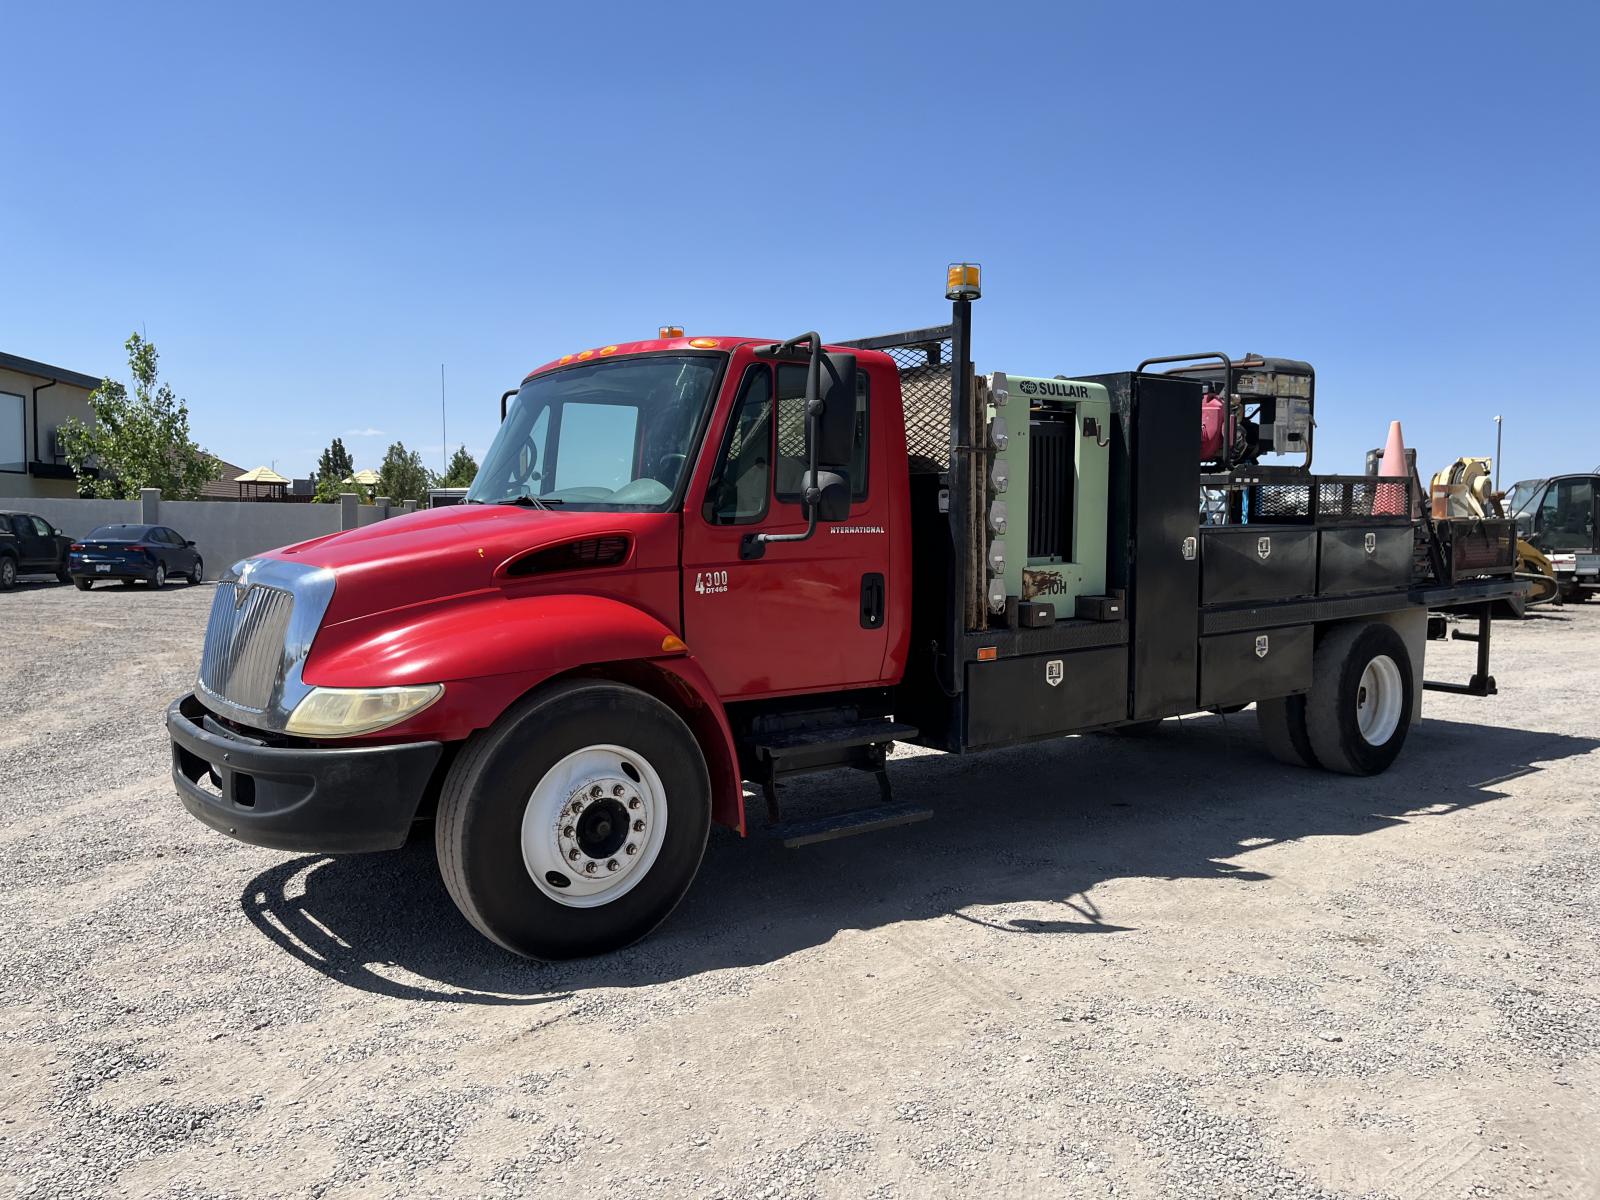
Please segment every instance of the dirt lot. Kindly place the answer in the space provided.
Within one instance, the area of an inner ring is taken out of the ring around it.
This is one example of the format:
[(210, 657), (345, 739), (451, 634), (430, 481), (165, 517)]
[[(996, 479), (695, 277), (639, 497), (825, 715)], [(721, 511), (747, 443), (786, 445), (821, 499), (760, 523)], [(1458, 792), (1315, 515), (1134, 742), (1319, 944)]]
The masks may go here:
[[(298, 857), (236, 845), (187, 818), (171, 791), (162, 710), (191, 680), (211, 588), (75, 590), (41, 584), (0, 597), (0, 832), (10, 868), (0, 877), (0, 1175), (22, 1196), (500, 1195), (925, 1197), (930, 1196), (1600, 1196), (1600, 824), (1595, 813), (1600, 604), (1497, 626), (1497, 699), (1433, 696), (1396, 769), (1369, 781), (1289, 769), (1263, 757), (1251, 714), (1169, 722), (1153, 740), (1084, 737), (965, 761), (905, 752), (892, 770), (899, 793), (926, 798), (938, 815), (922, 825), (798, 850), (716, 832), (691, 898), (651, 940), (617, 956), (559, 967), (518, 962), (476, 937), (447, 901), (426, 842), (390, 856)], [(793, 812), (871, 799), (864, 776), (826, 776), (788, 790)], [(1464, 679), (1473, 647), (1432, 645), (1431, 675)]]

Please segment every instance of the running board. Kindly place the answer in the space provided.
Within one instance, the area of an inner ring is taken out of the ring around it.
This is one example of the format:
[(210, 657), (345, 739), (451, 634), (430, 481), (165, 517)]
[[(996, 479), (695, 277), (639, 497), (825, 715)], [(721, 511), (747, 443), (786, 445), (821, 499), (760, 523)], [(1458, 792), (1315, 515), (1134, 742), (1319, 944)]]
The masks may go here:
[(768, 826), (771, 833), (780, 838), (785, 847), (794, 848), (923, 821), (933, 817), (932, 810), (908, 804), (885, 804), (829, 815), (809, 820), (782, 822)]

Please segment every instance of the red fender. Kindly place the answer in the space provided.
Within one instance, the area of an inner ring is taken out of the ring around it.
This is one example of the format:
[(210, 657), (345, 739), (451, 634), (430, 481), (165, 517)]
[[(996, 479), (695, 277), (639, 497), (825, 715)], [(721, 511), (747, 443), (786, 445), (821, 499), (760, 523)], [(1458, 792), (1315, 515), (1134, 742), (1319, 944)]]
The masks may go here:
[(302, 675), (307, 684), (329, 687), (373, 687), (442, 682), (446, 690), (440, 700), (407, 722), (370, 737), (383, 741), (433, 739), (456, 742), (490, 725), (515, 701), (549, 679), (577, 672), (611, 676), (652, 692), (682, 715), (702, 746), (711, 780), (714, 820), (745, 833), (743, 794), (732, 733), (722, 705), (701, 667), (674, 632), (657, 618), (627, 603), (595, 595), (536, 595), (513, 598), (497, 589), (381, 612), (324, 627), (317, 635)]

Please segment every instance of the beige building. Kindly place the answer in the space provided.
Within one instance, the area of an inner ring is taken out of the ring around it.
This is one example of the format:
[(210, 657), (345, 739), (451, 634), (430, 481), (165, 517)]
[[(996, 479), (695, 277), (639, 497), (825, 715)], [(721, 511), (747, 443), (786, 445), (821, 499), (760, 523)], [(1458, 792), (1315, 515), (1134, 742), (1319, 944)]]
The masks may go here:
[(93, 418), (87, 396), (102, 381), (86, 375), (6, 353), (0, 351), (0, 497), (76, 497), (76, 482), (57, 446), (55, 431), (71, 416), (88, 423)]

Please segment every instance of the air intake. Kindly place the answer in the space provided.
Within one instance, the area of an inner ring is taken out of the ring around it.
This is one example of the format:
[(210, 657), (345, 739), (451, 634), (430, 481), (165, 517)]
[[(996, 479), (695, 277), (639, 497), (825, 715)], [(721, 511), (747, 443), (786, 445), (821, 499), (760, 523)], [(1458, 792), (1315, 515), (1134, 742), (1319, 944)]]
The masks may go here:
[(590, 569), (618, 565), (627, 558), (630, 550), (630, 539), (620, 535), (609, 535), (601, 537), (582, 539), (534, 551), (511, 563), (505, 570), (506, 576), (517, 577), (539, 574)]

